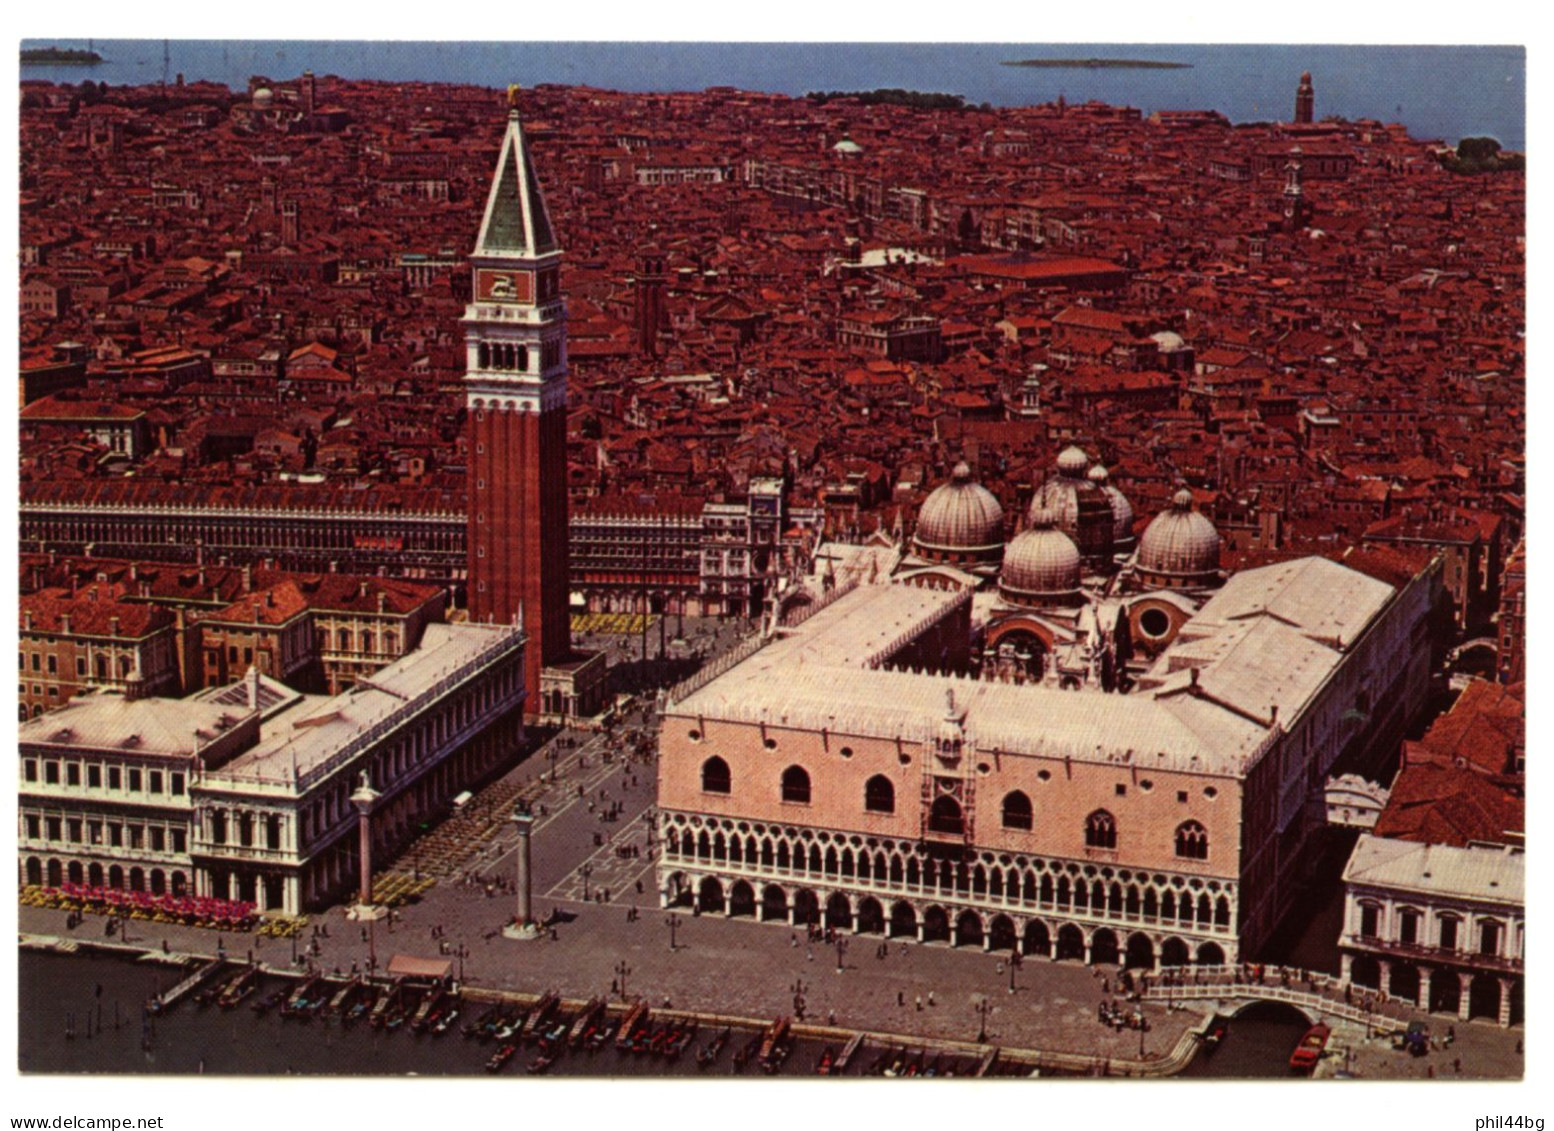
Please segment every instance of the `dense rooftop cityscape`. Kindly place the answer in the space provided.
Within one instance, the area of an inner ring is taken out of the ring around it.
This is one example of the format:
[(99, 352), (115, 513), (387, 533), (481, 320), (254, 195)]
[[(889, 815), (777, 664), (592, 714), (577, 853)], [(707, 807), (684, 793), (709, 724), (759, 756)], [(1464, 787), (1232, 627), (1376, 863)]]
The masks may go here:
[[(1211, 110), (1139, 111), (1095, 102), (995, 109), (895, 92), (798, 98), (725, 88), (668, 95), (549, 85), (500, 93), (475, 86), (349, 81), (308, 73), (227, 87), (21, 84), (20, 619), (24, 891), (53, 911), (58, 890), (207, 899), (285, 924), (355, 894), (352, 917), (376, 908), (372, 858), (421, 884), (421, 835), (542, 761), (579, 733), (624, 755), (623, 719), (658, 761), (636, 898), (646, 906), (782, 922), (827, 943), (857, 933), (1101, 966), (1263, 980), (1265, 958), (1350, 1025), (1389, 1002), (1506, 1032), (1522, 1027), (1525, 524), (1525, 183), (1519, 156), (1413, 138), (1400, 125), (1322, 117), (1320, 76), (1291, 76), (1291, 120), (1235, 125)], [(518, 938), (533, 933), (527, 805), (581, 803), (541, 773), (520, 796)], [(147, 826), (80, 809), (72, 789), (120, 791), (119, 761)], [(1518, 1076), (1502, 1040), (1474, 1072)], [(1333, 898), (1339, 937), (1303, 936)]]

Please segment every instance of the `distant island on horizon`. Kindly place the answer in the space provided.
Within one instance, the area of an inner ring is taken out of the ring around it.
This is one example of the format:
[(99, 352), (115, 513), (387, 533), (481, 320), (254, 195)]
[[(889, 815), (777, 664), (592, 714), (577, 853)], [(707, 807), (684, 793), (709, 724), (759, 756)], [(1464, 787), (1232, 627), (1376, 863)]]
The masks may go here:
[(999, 65), (1019, 67), (1077, 68), (1178, 69), (1190, 69), (1194, 65), (1189, 63), (1143, 60), (1098, 58), (1055, 58), (1051, 59), (1003, 60)]
[(81, 49), (61, 48), (53, 46), (40, 48), (22, 48), (20, 54), (20, 62), (24, 64), (71, 64), (90, 65), (104, 62), (103, 57), (95, 51)]

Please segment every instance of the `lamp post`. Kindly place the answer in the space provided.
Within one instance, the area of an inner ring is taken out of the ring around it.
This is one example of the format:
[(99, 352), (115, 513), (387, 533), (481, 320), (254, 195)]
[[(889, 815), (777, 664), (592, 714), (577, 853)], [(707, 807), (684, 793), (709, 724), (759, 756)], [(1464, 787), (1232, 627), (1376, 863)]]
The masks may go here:
[(585, 862), (582, 866), (580, 872), (583, 883), (583, 898), (586, 903), (590, 897), (589, 880), (593, 870), (591, 864)]
[(614, 973), (617, 980), (618, 991), (622, 1000), (626, 1000), (627, 994), (627, 979), (633, 971), (623, 959), (614, 967)]
[(802, 978), (798, 978), (789, 988), (793, 996), (794, 1014), (802, 1022), (805, 1009), (805, 996), (809, 988), (803, 981)]
[(1017, 947), (1011, 949), (1011, 956), (1008, 964), (1009, 970), (1009, 984), (1008, 991), (1011, 995), (1016, 993), (1016, 973), (1023, 960)]
[(838, 936), (836, 940), (837, 960), (836, 971), (837, 975), (843, 973), (845, 967), (844, 958), (850, 942), (845, 938)]
[(992, 1010), (989, 999), (983, 995), (978, 1001), (974, 1008), (979, 1017), (979, 1032), (976, 1039), (977, 1043), (986, 1043), (987, 1039), (986, 1021), (988, 1015)]
[(670, 948), (673, 953), (677, 948), (677, 940), (676, 935), (677, 929), (681, 922), (680, 917), (672, 911), (665, 919), (665, 924), (669, 928), (670, 936)]

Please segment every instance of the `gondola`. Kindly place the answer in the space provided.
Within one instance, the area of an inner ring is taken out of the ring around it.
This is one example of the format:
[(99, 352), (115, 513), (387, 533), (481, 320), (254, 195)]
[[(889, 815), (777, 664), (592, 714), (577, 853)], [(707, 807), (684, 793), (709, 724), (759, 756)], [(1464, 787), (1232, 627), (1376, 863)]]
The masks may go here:
[(697, 1052), (697, 1063), (699, 1067), (706, 1068), (716, 1062), (731, 1037), (731, 1027), (726, 1027), (721, 1033), (716, 1036)]
[(622, 1051), (630, 1051), (639, 1030), (646, 1028), (651, 1016), (651, 1010), (645, 1002), (637, 1002), (628, 1013), (619, 1028), (616, 1038), (616, 1047)]
[(678, 1059), (694, 1039), (698, 1029), (697, 1023), (693, 1020), (681, 1024), (677, 1031), (672, 1035), (664, 1051), (664, 1055), (670, 1059)]
[(518, 1045), (512, 1041), (500, 1046), (487, 1062), (486, 1071), (492, 1073), (499, 1072), (516, 1053)]
[(853, 1035), (835, 1061), (830, 1074), (835, 1075), (842, 1075), (862, 1047), (864, 1040), (864, 1034), (860, 1032)]
[(1297, 1044), (1290, 1057), (1289, 1064), (1292, 1071), (1303, 1073), (1311, 1072), (1323, 1053), (1331, 1033), (1330, 1028), (1324, 1024), (1318, 1023), (1308, 1029)]
[(572, 1024), (568, 1039), (568, 1043), (575, 1048), (582, 1045), (590, 1030), (597, 1022), (605, 1007), (602, 998), (594, 998), (589, 1001), (578, 1014)]
[(835, 1062), (835, 1046), (826, 1046), (818, 1060), (815, 1071), (817, 1075), (826, 1076), (831, 1075)]

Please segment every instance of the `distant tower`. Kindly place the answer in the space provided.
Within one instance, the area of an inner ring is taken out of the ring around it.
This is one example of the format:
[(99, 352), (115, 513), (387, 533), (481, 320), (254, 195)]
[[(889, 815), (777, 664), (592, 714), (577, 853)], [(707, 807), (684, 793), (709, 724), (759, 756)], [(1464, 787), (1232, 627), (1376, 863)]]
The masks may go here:
[(316, 78), (311, 70), (303, 72), (301, 80), (301, 96), (303, 113), (307, 119), (311, 119), (315, 116), (316, 102)]
[(1289, 232), (1297, 231), (1307, 226), (1312, 216), (1312, 207), (1309, 200), (1305, 197), (1302, 182), (1302, 166), (1300, 160), (1301, 150), (1297, 147), (1290, 151), (1290, 160), (1285, 166), (1287, 177), (1283, 190), (1284, 204), (1284, 229)]
[(260, 190), (260, 211), (267, 218), (272, 219), (278, 215), (277, 192), (277, 184), (271, 179), (267, 177), (262, 179)]
[(1311, 124), (1314, 119), (1314, 90), (1310, 71), (1302, 73), (1296, 96), (1294, 120), (1295, 124)]
[(564, 660), (570, 653), (566, 433), (566, 314), (558, 280), (561, 255), (532, 163), (516, 106), (510, 112), (472, 260), (473, 297), (463, 317), (466, 342), (465, 396), (468, 413), (468, 556), (469, 610), (473, 621), (510, 624), (520, 617), (528, 639), (525, 668), (529, 713), (539, 711), (541, 667)]
[(280, 210), (281, 220), (281, 240), (284, 245), (293, 246), (300, 244), (301, 216), (301, 208), (300, 201), (293, 199), (287, 199), (281, 202)]
[(655, 247), (649, 246), (641, 251), (634, 285), (634, 311), (639, 351), (644, 357), (652, 359), (659, 356), (657, 335), (664, 324), (664, 298), (665, 282), (663, 253)]

